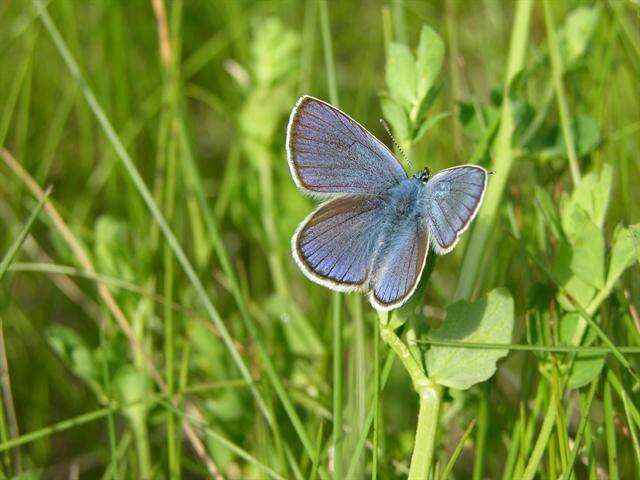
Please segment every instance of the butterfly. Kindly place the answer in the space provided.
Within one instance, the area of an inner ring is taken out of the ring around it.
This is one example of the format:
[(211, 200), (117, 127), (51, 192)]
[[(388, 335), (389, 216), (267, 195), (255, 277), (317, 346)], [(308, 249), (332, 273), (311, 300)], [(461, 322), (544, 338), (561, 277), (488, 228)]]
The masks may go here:
[(324, 200), (299, 226), (292, 237), (292, 255), (304, 274), (313, 281), (336, 291), (366, 291), (373, 307), (381, 312), (397, 308), (409, 299), (415, 290), (423, 271), (430, 244), (436, 254), (446, 254), (452, 250), (477, 213), (482, 202), (489, 172), (480, 166), (466, 165), (449, 168), (432, 175), (426, 168), (410, 178), (392, 152), (380, 141), (357, 122), (338, 109), (325, 102), (309, 96), (302, 96), (291, 112), (287, 130), (286, 146), (289, 168), (295, 184), (303, 193)]

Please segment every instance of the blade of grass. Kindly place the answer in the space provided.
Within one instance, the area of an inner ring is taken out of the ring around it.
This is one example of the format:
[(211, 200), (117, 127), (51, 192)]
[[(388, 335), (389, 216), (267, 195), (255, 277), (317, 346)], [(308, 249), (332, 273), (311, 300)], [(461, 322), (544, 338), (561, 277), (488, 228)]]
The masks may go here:
[(543, 0), (543, 5), (548, 47), (551, 61), (552, 73), (563, 135), (568, 156), (570, 169), (574, 186), (579, 185), (581, 176), (578, 162), (573, 135), (570, 123), (570, 114), (563, 83), (563, 69), (559, 43), (552, 16), (551, 9), (551, 5), (549, 0)]
[(380, 417), (380, 367), (379, 363), (380, 339), (380, 322), (374, 320), (374, 333), (373, 337), (374, 349), (374, 360), (373, 383), (374, 392), (373, 395), (373, 413), (374, 417), (373, 422), (372, 461), (372, 480), (377, 480), (378, 470), (379, 427)]
[(568, 463), (560, 478), (568, 480), (572, 477), (574, 466), (579, 452), (582, 446), (582, 439), (588, 422), (590, 417), (590, 410), (599, 382), (599, 377), (598, 377), (592, 381), (587, 396), (587, 401), (577, 429), (575, 438), (574, 439), (574, 445), (571, 451)]
[(524, 68), (525, 62), (525, 56), (528, 44), (529, 29), (533, 0), (523, 0), (516, 3), (515, 12), (509, 48), (509, 55), (505, 77), (504, 88), (499, 127), (495, 141), (495, 156), (491, 167), (496, 173), (490, 179), (485, 198), (468, 241), (468, 247), (463, 260), (454, 299), (467, 299), (471, 298), (480, 275), (482, 259), (487, 258), (487, 248), (489, 237), (493, 231), (500, 207), (502, 197), (515, 157), (515, 153), (511, 141), (515, 127), (509, 94), (511, 83), (518, 72)]
[(470, 436), (473, 430), (476, 425), (476, 419), (473, 419), (463, 433), (446, 465), (441, 476), (442, 479), (446, 479), (450, 478), (452, 472), (456, 462), (462, 452), (465, 443)]
[[(307, 454), (313, 459), (314, 449), (304, 426), (282, 382), (267, 350), (256, 325), (250, 316), (246, 300), (242, 291), (236, 274), (232, 266), (213, 214), (205, 197), (198, 170), (189, 145), (185, 123), (183, 118), (179, 125), (183, 159), (185, 163), (185, 171), (204, 217), (204, 221), (220, 265), (228, 281), (230, 290), (238, 308), (245, 326), (255, 344), (259, 358), (268, 378), (284, 408)], [(326, 478), (326, 471), (321, 465), (319, 471), (321, 478)]]
[[(341, 293), (333, 292), (333, 311), (333, 414), (334, 424), (333, 429), (334, 479), (342, 479), (342, 453), (343, 423), (342, 419), (343, 399), (343, 344), (342, 297)], [(320, 22), (329, 94), (329, 100), (334, 106), (339, 107), (339, 101), (331, 33), (328, 5), (326, 0), (319, 0), (318, 4), (320, 17)]]
[[(554, 426), (557, 412), (557, 409), (549, 407), (544, 418), (539, 434), (523, 474), (520, 480), (532, 480), (535, 476), (539, 464), (543, 456)], [(549, 403), (551, 406), (555, 401), (552, 394)]]
[[(41, 188), (29, 174), (9, 152), (0, 147), (0, 157), (5, 163), (20, 179), (37, 199), (45, 203), (44, 208), (58, 231), (65, 241), (82, 267), (86, 270), (95, 274), (95, 268), (88, 254), (57, 210), (45, 197)], [(139, 339), (126, 316), (105, 284), (98, 280), (97, 289), (99, 294), (104, 303), (126, 336), (133, 351), (144, 362), (148, 372), (162, 391), (166, 391), (166, 385), (156, 366), (142, 347)], [(187, 436), (205, 464), (209, 466), (214, 466), (213, 461), (205, 455), (201, 454), (204, 450), (199, 439), (188, 423), (183, 423), (183, 427)], [(215, 467), (209, 472), (216, 472)]]
[(478, 414), (477, 420), (478, 428), (476, 432), (476, 439), (474, 452), (473, 473), (473, 480), (480, 480), (484, 477), (483, 473), (485, 456), (485, 449), (488, 426), (489, 421), (488, 416), (488, 399), (489, 391), (487, 387), (488, 383), (482, 386), (481, 397), (479, 401)]
[[(112, 473), (110, 477), (116, 480), (119, 478), (118, 465), (117, 443), (114, 416), (112, 411), (110, 411), (107, 416), (107, 423), (110, 453), (110, 468)], [(112, 397), (111, 382), (108, 363), (107, 360), (106, 343), (106, 338), (104, 325), (101, 325), (100, 332), (101, 366), (101, 371), (106, 394), (110, 402), (112, 402)]]
[(640, 446), (634, 423), (632, 420), (630, 412), (630, 407), (631, 403), (627, 394), (623, 390), (622, 400), (625, 413), (629, 430), (631, 435), (633, 447), (634, 454), (636, 462), (636, 471), (640, 470)]
[[(160, 162), (165, 165), (164, 194), (164, 208), (167, 220), (172, 223), (175, 210), (177, 151), (179, 142), (177, 125), (178, 121), (179, 70), (181, 50), (180, 34), (182, 14), (182, 1), (172, 2), (171, 26), (169, 26), (164, 0), (151, 0), (156, 19), (160, 57), (164, 68), (164, 101), (166, 105), (166, 117), (169, 128), (162, 130), (166, 138), (160, 138), (160, 145), (167, 143), (167, 149), (157, 154), (166, 156)], [(173, 398), (175, 391), (175, 333), (173, 301), (174, 291), (174, 261), (172, 251), (169, 245), (165, 243), (163, 251), (164, 277), (163, 283), (165, 303), (163, 312), (165, 341), (164, 349), (165, 357), (165, 377), (169, 398)], [(181, 477), (180, 467), (179, 442), (175, 415), (168, 410), (166, 419), (168, 464), (170, 477), (175, 480)]]
[[(358, 465), (358, 460), (365, 446), (368, 435), (374, 420), (374, 416), (377, 412), (378, 407), (376, 402), (372, 401), (371, 405), (369, 406), (365, 423), (365, 428), (360, 432), (360, 436), (352, 453), (352, 459), (346, 471), (347, 471), (345, 478), (352, 478), (355, 471)], [(379, 392), (382, 392), (387, 381), (393, 365), (395, 357), (395, 353), (391, 350), (389, 350), (382, 369), (380, 379), (380, 385)]]
[(0, 262), (0, 282), (8, 270), (19, 251), (35, 221), (45, 204), (53, 188), (50, 185), (44, 193), (44, 197), (40, 201), (29, 217), (23, 228), (14, 241), (10, 246), (5, 255)]
[[(615, 373), (615, 372), (610, 369), (607, 372), (607, 380), (610, 385), (616, 392), (621, 399), (625, 395), (629, 396), (624, 387), (621, 381)], [(633, 401), (629, 406), (631, 416), (636, 423), (636, 424), (640, 429), (640, 412)]]
[(339, 107), (339, 100), (337, 82), (333, 51), (329, 14), (327, 0), (318, 0), (318, 4), (320, 17), (320, 23), (326, 71), (330, 101), (334, 106)]
[[(611, 349), (606, 347), (572, 346), (554, 346), (538, 345), (482, 343), (454, 341), (446, 341), (426, 339), (415, 341), (419, 344), (425, 344), (437, 346), (477, 349), (487, 349), (491, 350), (498, 349), (507, 349), (517, 351), (533, 352), (552, 353), (567, 353), (604, 354), (611, 353)], [(635, 354), (640, 354), (640, 347), (624, 346), (619, 346), (618, 348), (621, 352)]]
[(342, 413), (343, 403), (343, 357), (342, 312), (342, 297), (340, 293), (332, 293), (333, 303), (332, 302), (333, 315), (333, 419), (334, 423), (333, 430), (334, 474), (335, 479), (342, 479), (342, 439), (344, 438)]
[(40, 0), (32, 0), (42, 22), (67, 66), (71, 75), (75, 81), (79, 83), (81, 90), (90, 108), (122, 163), (140, 195), (163, 232), (177, 259), (193, 287), (208, 316), (219, 331), (225, 345), (238, 369), (249, 385), (252, 393), (261, 412), (270, 423), (272, 421), (265, 403), (245, 363), (237, 349), (221, 317), (209, 298), (203, 284), (200, 280), (161, 211), (158, 207), (140, 174), (89, 86), (86, 82), (77, 64), (49, 14)]
[(616, 443), (614, 418), (615, 414), (613, 408), (611, 394), (611, 387), (607, 378), (604, 385), (603, 404), (607, 452), (609, 470), (608, 471), (610, 479), (615, 480), (619, 479), (618, 468), (617, 445)]
[(322, 451), (323, 441), (323, 435), (324, 423), (321, 419), (316, 437), (316, 448), (314, 456), (312, 458), (312, 465), (311, 472), (309, 478), (311, 480), (315, 480), (318, 470), (320, 464)]
[[(13, 391), (11, 384), (10, 372), (6, 349), (4, 331), (4, 319), (0, 315), (0, 380), (2, 388), (2, 403), (4, 408), (4, 412), (0, 412), (3, 416), (5, 411), (10, 434), (13, 439), (19, 436), (18, 419), (15, 409), (15, 405)], [(20, 449), (15, 449), (14, 453), (13, 470), (19, 477), (23, 471), (22, 455)]]

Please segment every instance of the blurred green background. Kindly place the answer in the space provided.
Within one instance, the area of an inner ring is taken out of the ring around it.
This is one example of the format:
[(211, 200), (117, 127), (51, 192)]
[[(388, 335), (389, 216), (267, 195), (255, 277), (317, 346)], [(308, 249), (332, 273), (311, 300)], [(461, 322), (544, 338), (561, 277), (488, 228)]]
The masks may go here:
[[(90, 0), (4, 0), (0, 5), (0, 229), (0, 357), (2, 409), (0, 416), (0, 478), (203, 478), (217, 473), (224, 478), (289, 478), (372, 477), (372, 436), (368, 422), (374, 387), (374, 313), (362, 294), (347, 295), (341, 308), (343, 345), (336, 341), (332, 293), (304, 278), (289, 254), (290, 236), (315, 203), (297, 191), (287, 168), (284, 141), (287, 117), (299, 94), (309, 94), (333, 102), (391, 146), (378, 119), (386, 117), (399, 141), (408, 148), (414, 167), (435, 170), (472, 161), (491, 168), (501, 147), (509, 160), (493, 223), (479, 254), (468, 248), (478, 233), (472, 230), (452, 253), (439, 259), (405, 327), (422, 341), (445, 317), (445, 309), (456, 297), (478, 298), (495, 287), (506, 287), (515, 302), (514, 344), (537, 345), (542, 351), (512, 351), (491, 379), (465, 390), (447, 389), (441, 409), (433, 475), (440, 479), (451, 459), (451, 478), (554, 478), (569, 470), (578, 478), (639, 478), (640, 472), (637, 354), (619, 357), (544, 351), (556, 345), (611, 347), (590, 327), (575, 339), (580, 304), (616, 347), (640, 347), (640, 271), (637, 260), (640, 213), (640, 9), (636, 1), (532, 1), (525, 8), (517, 2), (491, 0), (401, 1)], [(377, 477), (400, 478), (407, 476), (419, 403), (406, 373), (396, 361), (379, 398)], [(387, 102), (394, 98), (393, 74), (405, 78), (391, 45), (416, 48), (423, 25), (429, 25), (445, 45), (442, 69), (429, 92), (428, 111), (409, 126)], [(503, 94), (515, 41), (512, 29), (521, 33), (524, 56)], [(334, 450), (334, 393), (342, 387), (343, 432)], [(515, 127), (500, 147), (500, 116), (508, 102)], [(47, 206), (29, 223), (47, 186), (53, 186)], [(336, 347), (342, 363), (337, 379), (332, 367)], [(596, 388), (589, 413), (587, 384)], [(470, 295), (455, 294), (464, 278)], [(554, 411), (546, 436), (540, 424)], [(387, 347), (380, 345), (380, 370), (387, 357)], [(412, 347), (423, 360), (427, 343)], [(583, 179), (577, 187), (571, 162)], [(479, 267), (470, 274), (467, 261)]]

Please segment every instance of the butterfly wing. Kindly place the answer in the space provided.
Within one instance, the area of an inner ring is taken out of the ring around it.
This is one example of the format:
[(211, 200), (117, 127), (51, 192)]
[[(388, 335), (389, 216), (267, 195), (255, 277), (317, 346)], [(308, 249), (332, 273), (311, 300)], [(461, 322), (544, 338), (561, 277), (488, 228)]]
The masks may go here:
[(407, 178), (406, 173), (388, 148), (357, 122), (339, 110), (324, 102), (309, 96), (302, 96), (291, 113), (287, 131), (287, 149), (288, 161), (292, 176), (298, 187), (306, 193), (321, 197), (328, 197), (338, 193), (359, 194), (381, 192)]
[(432, 242), (435, 252), (441, 255), (450, 252), (457, 243), (461, 234), (465, 231), (477, 213), (482, 201), (486, 187), (488, 173), (484, 168), (473, 165), (465, 165), (447, 169), (437, 173), (426, 184), (426, 200), (427, 216), (432, 237)]
[(315, 282), (337, 291), (350, 291), (362, 288), (368, 280), (370, 267), (382, 228), (379, 218), (382, 198), (370, 195), (348, 195), (336, 198), (322, 204), (301, 223), (292, 239), (292, 250), (294, 258), (306, 276)]
[(375, 268), (370, 281), (370, 301), (373, 307), (381, 311), (397, 308), (407, 301), (414, 292), (418, 284), (427, 258), (429, 243), (429, 233), (428, 226), (414, 218), (402, 221), (397, 227), (388, 233), (376, 257)]

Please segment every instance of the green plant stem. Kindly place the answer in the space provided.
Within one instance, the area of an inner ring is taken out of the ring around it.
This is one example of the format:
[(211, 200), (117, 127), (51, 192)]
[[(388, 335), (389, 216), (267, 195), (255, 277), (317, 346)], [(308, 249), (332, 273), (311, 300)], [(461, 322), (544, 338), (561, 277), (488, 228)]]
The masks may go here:
[(342, 479), (342, 454), (343, 420), (342, 412), (343, 398), (343, 355), (342, 295), (334, 292), (333, 297), (333, 361), (333, 422), (334, 422), (332, 443), (334, 451), (334, 478), (338, 479)]
[[(356, 469), (359, 464), (358, 459), (364, 449), (369, 430), (372, 426), (374, 420), (374, 416), (378, 413), (378, 407), (374, 401), (372, 401), (368, 409), (365, 425), (364, 429), (360, 432), (360, 436), (353, 451), (353, 455), (345, 478), (351, 479), (355, 474)], [(384, 389), (393, 365), (395, 357), (394, 351), (390, 350), (385, 360), (380, 377), (380, 392)]]
[(610, 381), (607, 379), (604, 384), (603, 403), (605, 429), (609, 471), (609, 479), (616, 480), (619, 478), (618, 471), (618, 465), (617, 448), (615, 430), (614, 417), (615, 413), (613, 409)]
[(410, 467), (409, 480), (427, 479), (434, 451), (442, 392), (442, 388), (429, 380), (407, 346), (386, 323), (386, 315), (381, 314), (379, 320), (381, 324), (381, 338), (394, 352), (398, 357), (409, 374), (415, 390), (419, 396), (419, 412), (414, 447)]
[(480, 480), (483, 478), (485, 451), (486, 439), (488, 427), (488, 399), (489, 391), (485, 384), (483, 386), (478, 411), (478, 428), (476, 432), (476, 445), (474, 454), (473, 473), (473, 480)]
[[(167, 131), (168, 139), (165, 162), (166, 166), (166, 176), (164, 184), (164, 204), (167, 221), (172, 222), (175, 214), (175, 207), (177, 164), (177, 155), (179, 143), (179, 114), (178, 110), (179, 96), (180, 37), (180, 30), (182, 15), (182, 1), (172, 2), (170, 36), (170, 43), (166, 46), (165, 71), (165, 101), (168, 107), (168, 127)], [(166, 300), (163, 312), (165, 327), (165, 371), (168, 397), (173, 400), (175, 392), (175, 345), (176, 341), (174, 311), (172, 307), (174, 296), (174, 259), (170, 245), (165, 242), (163, 251), (164, 273), (164, 296)], [(181, 476), (179, 446), (180, 442), (175, 413), (167, 410), (167, 444), (169, 475), (172, 480), (178, 480)], [(166, 14), (158, 12), (158, 22), (166, 22)], [(159, 3), (161, 9), (164, 9), (164, 0)], [(161, 44), (160, 51), (164, 49)]]
[(574, 186), (580, 183), (580, 173), (573, 135), (570, 122), (570, 115), (563, 83), (563, 69), (559, 43), (552, 16), (550, 0), (543, 0), (544, 14), (548, 45), (552, 69), (552, 73), (558, 106), (562, 130), (568, 157), (570, 169)]
[[(342, 332), (343, 328), (342, 315), (342, 295), (338, 293), (333, 293), (333, 337), (333, 417), (334, 425), (333, 430), (334, 476), (338, 480), (342, 478), (342, 449), (341, 440), (343, 436), (343, 421), (342, 417), (343, 399), (343, 347)], [(337, 107), (339, 106), (338, 92), (329, 16), (327, 0), (319, 0), (318, 5), (320, 17), (321, 31), (330, 102)]]
[(561, 477), (562, 480), (568, 480), (572, 477), (573, 468), (579, 452), (582, 446), (582, 440), (584, 433), (589, 421), (590, 415), (589, 415), (591, 407), (599, 381), (599, 377), (592, 381), (587, 395), (587, 399), (583, 414), (579, 423), (576, 436), (574, 440), (574, 444), (569, 457), (567, 465)]
[(446, 465), (440, 478), (445, 479), (451, 478), (450, 477), (456, 462), (463, 450), (465, 444), (467, 440), (470, 436), (473, 430), (476, 425), (476, 421), (474, 418), (469, 424), (465, 431), (458, 442), (453, 452)]
[(468, 247), (462, 265), (458, 283), (454, 299), (469, 299), (472, 295), (476, 284), (479, 279), (482, 260), (487, 257), (487, 247), (489, 238), (493, 231), (495, 222), (501, 205), (501, 200), (515, 157), (515, 153), (512, 144), (512, 137), (515, 126), (511, 104), (509, 100), (510, 84), (517, 73), (524, 67), (525, 55), (528, 44), (529, 28), (533, 0), (523, 0), (515, 3), (515, 15), (513, 23), (500, 119), (500, 124), (495, 143), (495, 155), (492, 167), (495, 173), (491, 178), (486, 192), (483, 206), (480, 210), (476, 223), (468, 242)]
[(380, 340), (380, 321), (374, 321), (374, 337), (373, 341), (374, 345), (374, 370), (373, 374), (374, 378), (374, 394), (373, 399), (374, 407), (373, 430), (372, 453), (372, 480), (377, 480), (378, 468), (378, 456), (379, 434), (379, 416), (380, 386), (379, 350)]
[(420, 385), (418, 391), (419, 399), (419, 409), (418, 422), (408, 478), (410, 480), (423, 480), (428, 479), (434, 452), (440, 406), (442, 395), (442, 388), (439, 386), (425, 379)]
[[(544, 420), (533, 450), (523, 474), (520, 480), (532, 480), (534, 477), (539, 464), (545, 452), (545, 448), (554, 426), (557, 412), (557, 409), (550, 406), (547, 410)], [(552, 394), (548, 405), (553, 405), (555, 401)]]
[(51, 193), (52, 187), (50, 187), (45, 191), (44, 196), (33, 211), (22, 229), (0, 262), (0, 279), (1, 281), (8, 270), (9, 270), (12, 263), (19, 251), (35, 221)]
[(329, 99), (332, 104), (337, 107), (339, 106), (339, 100), (335, 70), (330, 23), (327, 0), (319, 0), (318, 4), (320, 16), (321, 30), (326, 68), (329, 94)]

